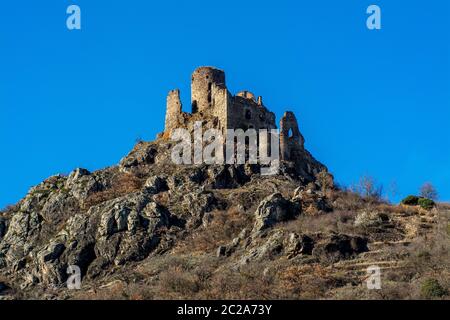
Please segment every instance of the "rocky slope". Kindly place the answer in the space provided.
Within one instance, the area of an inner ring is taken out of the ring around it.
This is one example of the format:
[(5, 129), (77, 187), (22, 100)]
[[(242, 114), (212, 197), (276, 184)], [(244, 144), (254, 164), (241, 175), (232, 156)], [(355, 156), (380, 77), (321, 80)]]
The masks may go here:
[[(431, 276), (443, 286), (444, 298), (448, 284), (448, 234), (437, 227), (448, 224), (448, 209), (439, 207), (429, 211), (414, 207), (389, 206), (376, 199), (367, 199), (350, 192), (336, 189), (326, 168), (305, 151), (303, 158), (305, 165), (300, 171), (287, 162), (282, 162), (277, 176), (260, 176), (258, 165), (222, 166), (176, 166), (170, 162), (170, 143), (161, 138), (151, 143), (141, 142), (116, 166), (93, 172), (78, 168), (66, 176), (53, 176), (31, 189), (19, 203), (2, 211), (0, 215), (0, 298), (8, 299), (23, 298), (55, 299), (80, 298), (120, 298), (143, 299), (178, 298), (356, 298), (387, 297), (408, 298), (421, 292), (403, 288), (415, 288), (414, 280), (421, 281)], [(368, 291), (365, 287), (365, 266), (377, 264), (391, 276), (386, 282), (391, 291)], [(83, 280), (81, 290), (70, 290), (66, 288), (67, 268), (73, 264), (80, 268)], [(415, 260), (416, 247), (433, 238), (432, 244), (427, 243), (427, 263)], [(436, 258), (434, 266), (428, 265)]]

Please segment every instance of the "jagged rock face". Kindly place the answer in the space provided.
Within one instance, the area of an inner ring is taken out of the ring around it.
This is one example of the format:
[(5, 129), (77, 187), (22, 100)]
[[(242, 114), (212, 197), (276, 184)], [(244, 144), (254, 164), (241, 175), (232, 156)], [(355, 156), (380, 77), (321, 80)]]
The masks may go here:
[(279, 222), (286, 221), (292, 219), (301, 213), (301, 208), (298, 203), (292, 202), (283, 198), (281, 194), (277, 193), (270, 196), (263, 200), (255, 213), (255, 219), (254, 232), (258, 232), (271, 227)]
[(100, 257), (98, 264), (102, 266), (109, 264), (121, 265), (129, 261), (143, 260), (158, 243), (159, 239), (156, 231), (164, 227), (170, 228), (170, 213), (166, 210), (151, 200), (147, 194), (143, 193), (138, 193), (132, 196), (128, 196), (109, 201), (101, 205), (90, 209), (89, 215), (99, 215), (99, 225), (96, 236), (97, 241), (95, 246), (96, 256)]
[(145, 166), (151, 165), (155, 163), (155, 159), (158, 153), (158, 149), (152, 144), (138, 143), (128, 156), (127, 156), (120, 161), (120, 167), (121, 171), (126, 172), (132, 172), (140, 167)]
[(13, 270), (21, 267), (19, 266), (24, 264), (23, 259), (33, 248), (33, 243), (35, 243), (39, 237), (40, 229), (42, 218), (38, 213), (34, 212), (29, 213), (25, 212), (19, 212), (14, 215), (9, 224), (8, 231), (1, 242), (0, 249), (0, 267), (7, 264), (12, 266)]
[[(242, 258), (242, 262), (258, 259), (281, 250), (287, 250), (294, 255), (310, 253), (310, 246), (302, 235), (295, 244), (286, 245), (286, 238), (278, 233), (269, 236), (267, 242), (252, 248), (255, 239), (281, 222), (293, 219), (302, 213), (303, 197), (286, 197), (276, 193), (271, 195), (265, 184), (275, 179), (297, 186), (305, 184), (315, 179), (313, 175), (300, 176), (295, 168), (286, 163), (281, 164), (280, 174), (273, 177), (261, 177), (259, 165), (205, 165), (177, 166), (170, 162), (170, 144), (163, 139), (152, 143), (141, 142), (116, 166), (93, 172), (80, 168), (76, 169), (67, 176), (53, 176), (31, 189), (17, 205), (6, 213), (0, 213), (0, 275), (5, 275), (20, 288), (29, 289), (38, 286), (61, 287), (68, 278), (67, 269), (74, 264), (80, 268), (83, 278), (95, 280), (100, 279), (119, 266), (127, 265), (171, 249), (178, 239), (200, 228), (207, 228), (215, 210), (226, 210), (238, 200), (224, 197), (228, 190), (239, 190), (253, 184), (247, 194), (249, 201), (242, 203), (242, 208), (254, 207), (254, 226), (243, 230), (230, 244), (218, 249), (216, 255), (223, 257), (230, 256), (248, 245), (248, 251)], [(265, 193), (265, 199), (259, 197), (261, 192)], [(252, 191), (255, 186), (262, 191)], [(307, 159), (308, 165), (315, 165)]]
[[(3, 267), (9, 267), (17, 271), (26, 268), (30, 275), (24, 285), (37, 283), (60, 285), (67, 277), (66, 271), (68, 266), (73, 265), (79, 266), (83, 274), (98, 275), (107, 265), (120, 265), (130, 261), (143, 260), (157, 245), (159, 240), (158, 231), (163, 228), (170, 228), (170, 213), (164, 208), (152, 201), (150, 194), (144, 191), (111, 200), (90, 208), (88, 212), (76, 214), (67, 220), (64, 228), (49, 239), (41, 247), (36, 240), (43, 225), (42, 217), (36, 213), (18, 213), (13, 216), (1, 248), (4, 259)], [(31, 263), (23, 259), (28, 256)]]

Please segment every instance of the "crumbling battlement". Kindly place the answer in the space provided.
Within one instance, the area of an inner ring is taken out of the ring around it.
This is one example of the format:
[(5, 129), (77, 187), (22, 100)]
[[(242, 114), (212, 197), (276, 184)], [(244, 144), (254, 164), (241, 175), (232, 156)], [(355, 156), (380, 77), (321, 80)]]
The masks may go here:
[[(224, 71), (211, 67), (200, 67), (193, 72), (191, 80), (191, 113), (183, 112), (179, 90), (171, 90), (167, 97), (167, 108), (166, 112), (164, 137), (169, 138), (173, 129), (190, 127), (193, 121), (203, 120), (210, 124), (209, 126), (221, 130), (225, 136), (226, 129), (241, 129), (245, 130), (253, 128), (257, 130), (264, 129), (276, 129), (275, 114), (265, 107), (261, 96), (257, 97), (248, 90), (241, 91), (234, 96), (229, 92), (226, 86)], [(280, 150), (281, 160), (292, 161), (297, 161), (300, 156), (304, 154), (304, 139), (299, 130), (297, 121), (293, 112), (286, 112), (280, 122)]]

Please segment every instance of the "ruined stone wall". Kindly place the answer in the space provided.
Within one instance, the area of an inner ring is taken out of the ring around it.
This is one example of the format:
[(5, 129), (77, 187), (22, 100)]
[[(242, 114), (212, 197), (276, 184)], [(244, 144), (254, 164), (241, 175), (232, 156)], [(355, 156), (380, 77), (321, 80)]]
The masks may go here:
[(274, 113), (270, 112), (262, 103), (262, 99), (258, 98), (259, 104), (255, 99), (254, 95), (247, 91), (239, 93), (233, 97), (228, 110), (228, 128), (240, 128), (246, 130), (250, 128), (253, 128), (257, 130), (262, 129), (276, 129), (275, 117)]
[[(226, 129), (240, 129), (247, 130), (251, 128), (258, 130), (264, 129), (268, 130), (277, 128), (275, 120), (275, 114), (267, 109), (264, 105), (261, 97), (256, 98), (254, 94), (248, 91), (242, 91), (233, 96), (228, 90), (225, 83), (225, 75), (223, 71), (210, 67), (200, 67), (193, 72), (191, 85), (193, 108), (192, 113), (182, 112), (179, 89), (170, 91), (167, 97), (167, 107), (164, 133), (158, 136), (168, 140), (174, 128), (186, 128), (192, 135), (196, 121), (201, 121), (203, 132), (211, 128), (219, 129), (222, 133), (226, 140)], [(322, 171), (327, 171), (326, 167), (312, 157), (310, 153), (304, 148), (304, 138), (300, 132), (296, 118), (292, 112), (287, 111), (280, 121), (280, 159), (288, 162), (288, 166), (293, 169), (305, 181), (314, 181), (317, 174)], [(270, 139), (268, 149), (271, 150)]]
[(177, 90), (172, 90), (168, 93), (166, 105), (165, 128), (165, 132), (170, 135), (171, 130), (178, 127), (180, 118), (182, 111), (182, 106), (180, 98), (180, 92), (177, 88)]
[(217, 118), (217, 129), (221, 130), (224, 136), (228, 127), (228, 117), (229, 107), (232, 100), (232, 96), (231, 95), (224, 84), (213, 84), (212, 89), (212, 115)]
[(297, 121), (295, 116), (293, 112), (289, 111), (285, 113), (280, 121), (280, 154), (281, 160), (291, 161), (295, 161), (301, 154), (304, 150), (304, 138), (299, 130)]
[(196, 69), (192, 75), (191, 88), (191, 93), (192, 113), (203, 112), (207, 113), (211, 111), (213, 97), (212, 96), (212, 90), (213, 85), (225, 85), (225, 73), (221, 70), (215, 68), (209, 67), (201, 67)]

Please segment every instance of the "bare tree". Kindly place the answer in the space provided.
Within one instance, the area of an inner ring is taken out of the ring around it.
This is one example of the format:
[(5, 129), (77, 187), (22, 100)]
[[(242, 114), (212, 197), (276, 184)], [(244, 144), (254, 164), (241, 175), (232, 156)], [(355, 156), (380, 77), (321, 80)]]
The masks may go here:
[(425, 198), (427, 198), (433, 200), (437, 200), (438, 198), (438, 193), (436, 189), (430, 182), (425, 182), (420, 189), (420, 195)]
[(392, 181), (389, 185), (388, 190), (388, 200), (391, 201), (395, 199), (397, 197), (398, 193), (398, 186), (396, 181)]
[(358, 188), (361, 195), (365, 197), (379, 199), (381, 199), (383, 191), (383, 187), (382, 185), (378, 185), (374, 178), (370, 176), (364, 176), (360, 179)]

